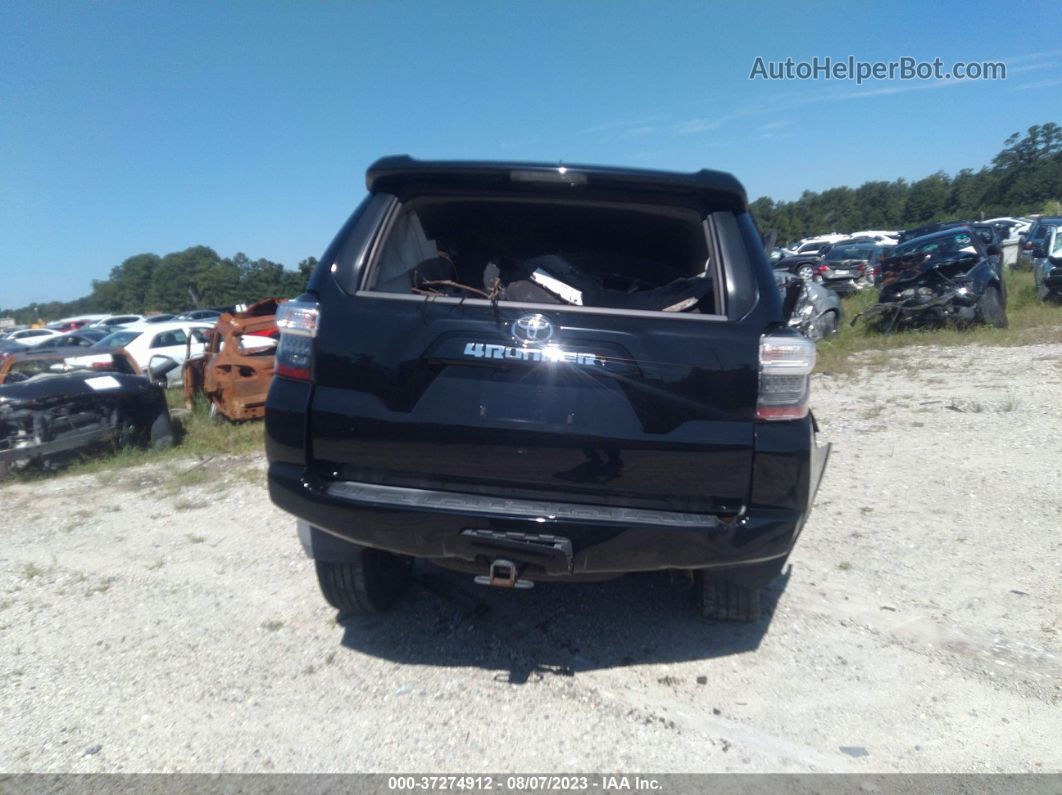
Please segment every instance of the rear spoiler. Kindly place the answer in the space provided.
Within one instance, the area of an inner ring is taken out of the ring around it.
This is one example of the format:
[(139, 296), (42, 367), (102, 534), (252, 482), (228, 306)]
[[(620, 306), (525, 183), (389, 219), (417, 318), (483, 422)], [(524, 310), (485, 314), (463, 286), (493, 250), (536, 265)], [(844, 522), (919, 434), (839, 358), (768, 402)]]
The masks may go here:
[(669, 198), (683, 204), (723, 206), (736, 212), (744, 212), (747, 207), (747, 195), (741, 183), (730, 173), (705, 169), (687, 173), (599, 166), (513, 162), (465, 161), (421, 161), (406, 155), (382, 157), (369, 167), (366, 176), (367, 190), (386, 192), (401, 196), (434, 188), (496, 190), (503, 188), (525, 190), (531, 185), (540, 190), (552, 187), (569, 195), (575, 190), (590, 192), (628, 192), (642, 194), (648, 200)]

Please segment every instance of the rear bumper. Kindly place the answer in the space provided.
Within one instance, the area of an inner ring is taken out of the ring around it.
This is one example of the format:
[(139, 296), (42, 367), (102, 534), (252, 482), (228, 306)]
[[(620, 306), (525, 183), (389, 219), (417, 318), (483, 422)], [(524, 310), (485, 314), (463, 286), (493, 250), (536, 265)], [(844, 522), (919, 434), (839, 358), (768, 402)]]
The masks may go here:
[(778, 574), (802, 527), (807, 514), (781, 509), (760, 509), (755, 514), (727, 521), (715, 516), (497, 498), (340, 482), (328, 484), (311, 482), (300, 465), (274, 461), (269, 467), (269, 485), (272, 501), (304, 522), (304, 544), (317, 559), (340, 559), (350, 551), (348, 542), (417, 557), (458, 562), (485, 570), (491, 559), (502, 557), (527, 565), (521, 576), (539, 580), (667, 569), (736, 569), (754, 573), (759, 585)]
[(835, 278), (823, 277), (822, 285), (840, 295), (849, 295), (859, 291), (862, 288), (857, 283), (857, 279), (853, 277), (843, 277)]

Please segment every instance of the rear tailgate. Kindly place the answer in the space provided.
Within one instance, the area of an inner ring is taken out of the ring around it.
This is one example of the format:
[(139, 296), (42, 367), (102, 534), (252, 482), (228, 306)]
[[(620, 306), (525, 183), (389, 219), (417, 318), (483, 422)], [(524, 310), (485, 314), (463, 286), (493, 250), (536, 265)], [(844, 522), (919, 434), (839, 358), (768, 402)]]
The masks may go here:
[[(311, 472), (322, 478), (483, 494), (662, 509), (733, 513), (746, 504), (752, 475), (759, 333), (743, 325), (705, 317), (635, 314), (434, 302), (409, 296), (347, 295), (335, 289), (324, 301), (317, 332), (309, 450)], [(513, 337), (513, 322), (540, 313), (553, 327), (548, 348), (523, 345)]]

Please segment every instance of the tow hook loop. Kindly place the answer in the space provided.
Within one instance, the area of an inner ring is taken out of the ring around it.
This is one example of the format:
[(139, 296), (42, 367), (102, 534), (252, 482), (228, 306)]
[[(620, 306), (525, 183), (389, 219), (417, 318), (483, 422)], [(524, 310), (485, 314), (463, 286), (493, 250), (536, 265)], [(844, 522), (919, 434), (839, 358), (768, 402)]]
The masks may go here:
[(478, 584), (502, 588), (529, 589), (533, 587), (533, 582), (518, 578), (518, 568), (514, 562), (504, 559), (496, 559), (490, 563), (489, 575), (478, 575), (473, 580)]

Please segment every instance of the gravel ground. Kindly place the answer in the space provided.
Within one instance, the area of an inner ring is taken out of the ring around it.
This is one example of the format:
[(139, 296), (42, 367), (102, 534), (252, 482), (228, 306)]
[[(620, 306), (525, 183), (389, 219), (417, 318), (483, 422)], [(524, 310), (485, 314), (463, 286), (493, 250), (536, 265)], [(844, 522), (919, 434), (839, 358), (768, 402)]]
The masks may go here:
[(1062, 497), (1057, 485), (1062, 451), (1062, 345), (1018, 348), (913, 349), (853, 376), (817, 379), (813, 403), (833, 453), (816, 507), (783, 579), (770, 588), (771, 616), (750, 627), (708, 622), (694, 615), (687, 592), (663, 574), (633, 576), (601, 584), (540, 586), (529, 592), (488, 592), (461, 575), (419, 565), (410, 597), (386, 616), (338, 622), (318, 593), (311, 563), (302, 557), (291, 519), (269, 505), (259, 459), (187, 461), (110, 473), (0, 486), (0, 770), (11, 771), (897, 771), (1062, 771), (1062, 591)]

